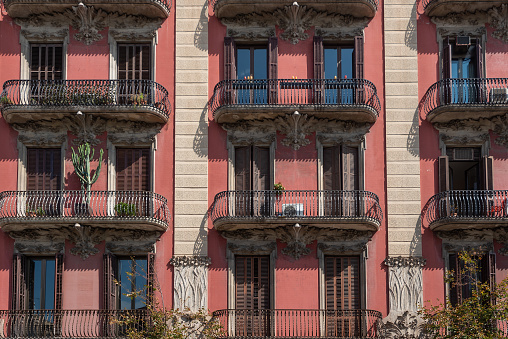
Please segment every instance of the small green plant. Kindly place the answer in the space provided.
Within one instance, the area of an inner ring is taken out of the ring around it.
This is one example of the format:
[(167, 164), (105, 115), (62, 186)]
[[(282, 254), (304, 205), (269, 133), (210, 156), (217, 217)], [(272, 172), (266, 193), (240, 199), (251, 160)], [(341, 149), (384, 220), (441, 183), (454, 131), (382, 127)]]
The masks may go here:
[(130, 103), (137, 106), (144, 105), (146, 104), (146, 95), (140, 92), (137, 94), (132, 94), (129, 98)]
[(9, 97), (5, 96), (1, 96), (0, 99), (0, 106), (7, 105), (12, 105), (13, 103), (11, 99)]
[(285, 187), (280, 183), (282, 182), (279, 182), (275, 184), (273, 190), (276, 191), (276, 195), (282, 195), (282, 191), (286, 190), (285, 189)]
[(135, 204), (131, 204), (122, 202), (115, 204), (115, 210), (118, 216), (135, 216), (137, 213), (137, 208)]

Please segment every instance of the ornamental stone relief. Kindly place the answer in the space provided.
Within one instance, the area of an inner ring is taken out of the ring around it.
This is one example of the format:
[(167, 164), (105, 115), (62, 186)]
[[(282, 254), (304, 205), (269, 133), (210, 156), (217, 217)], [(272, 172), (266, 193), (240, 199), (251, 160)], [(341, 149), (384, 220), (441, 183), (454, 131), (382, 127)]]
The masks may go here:
[(369, 20), (367, 17), (359, 18), (350, 15), (334, 14), (324, 11), (319, 11), (307, 6), (301, 6), (296, 3), (279, 8), (272, 12), (266, 12), (242, 14), (232, 18), (223, 18), (221, 22), (234, 32), (239, 27), (256, 27), (271, 28), (277, 26), (284, 32), (280, 34), (280, 38), (294, 44), (309, 38), (309, 35), (305, 31), (314, 26), (318, 26), (324, 28), (347, 28), (360, 32), (367, 24)]
[(74, 36), (76, 40), (82, 42), (86, 45), (90, 45), (105, 38), (99, 32), (110, 26), (112, 36), (120, 39), (128, 37), (132, 38), (149, 37), (153, 37), (155, 33), (162, 23), (162, 19), (152, 19), (144, 16), (123, 14), (116, 12), (107, 12), (100, 9), (96, 11), (93, 6), (87, 6), (80, 2), (78, 5), (61, 12), (34, 14), (24, 18), (16, 18), (15, 22), (22, 27), (22, 34), (30, 39), (33, 37), (40, 39), (49, 34), (54, 39), (56, 33), (61, 35), (65, 32), (60, 28), (64, 28), (66, 33), (70, 24), (78, 31)]
[(310, 144), (310, 140), (306, 138), (314, 133), (319, 133), (320, 140), (326, 143), (333, 143), (348, 142), (357, 143), (363, 140), (371, 125), (370, 123), (359, 123), (351, 121), (347, 121), (322, 119), (296, 112), (272, 119), (244, 121), (237, 123), (227, 123), (221, 125), (223, 129), (227, 131), (229, 140), (236, 145), (249, 144), (271, 143), (275, 138), (276, 130), (287, 136), (282, 141), (283, 145), (297, 150)]
[(207, 293), (208, 267), (211, 263), (211, 258), (203, 256), (176, 256), (169, 261), (174, 267), (174, 309), (183, 310), (187, 308), (194, 312), (200, 309), (207, 309)]

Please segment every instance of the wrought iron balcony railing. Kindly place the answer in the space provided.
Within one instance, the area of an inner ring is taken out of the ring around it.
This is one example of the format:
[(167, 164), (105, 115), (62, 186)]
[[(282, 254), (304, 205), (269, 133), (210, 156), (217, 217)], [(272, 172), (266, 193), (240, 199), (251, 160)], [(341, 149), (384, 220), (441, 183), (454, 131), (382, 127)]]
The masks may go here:
[[(272, 12), (278, 8), (293, 4), (291, 2), (280, 0), (211, 0), (211, 5), (213, 6), (215, 15), (220, 19), (225, 18), (230, 18), (251, 12)], [(308, 6), (318, 10), (327, 10), (328, 13), (335, 14), (345, 14), (352, 15), (359, 18), (362, 17), (372, 18), (375, 14), (378, 8), (379, 0), (301, 0), (297, 3), (302, 6)]]
[(231, 309), (215, 311), (212, 315), (220, 324), (224, 332), (216, 338), (254, 338), (258, 339), (265, 338), (310, 338), (314, 339), (327, 338), (379, 338), (378, 325), (382, 317), (381, 312), (370, 310), (306, 310), (284, 309)]
[(224, 191), (216, 194), (211, 210), (211, 217), (215, 227), (219, 229), (226, 223), (237, 225), (243, 223), (286, 223), (300, 220), (309, 223), (323, 224), (330, 223), (347, 223), (360, 224), (369, 229), (377, 231), (381, 223), (383, 216), (378, 197), (374, 193), (365, 191), (287, 190), (281, 191), (271, 190), (263, 191)]
[(451, 79), (441, 80), (433, 84), (427, 91), (422, 99), (420, 108), (422, 112), (430, 122), (443, 122), (455, 119), (465, 119), (482, 117), (487, 118), (505, 113), (508, 106), (508, 78), (485, 78)]
[(142, 120), (144, 115), (146, 120), (155, 119), (156, 122), (167, 122), (171, 111), (171, 106), (168, 95), (168, 91), (161, 85), (151, 80), (9, 80), (4, 83), (0, 99), (0, 104), (4, 118), (9, 122), (20, 119), (19, 115), (26, 114), (30, 117), (35, 111), (48, 117), (53, 114), (61, 114), (61, 110), (68, 110), (74, 113), (79, 110), (113, 115), (120, 112), (123, 119), (127, 118), (130, 114), (138, 116), (135, 120)]
[[(124, 14), (141, 15), (153, 18), (168, 18), (172, 5), (172, 0), (132, 0), (128, 1), (118, 0), (88, 0), (86, 3), (87, 6), (92, 6), (96, 9), (102, 9), (111, 12), (118, 12)], [(28, 0), (3, 0), (4, 6), (10, 17), (25, 17), (29, 14), (36, 14), (62, 11), (72, 6), (76, 6), (78, 2), (71, 0), (56, 0), (52, 1)]]
[(260, 114), (278, 114), (277, 108), (288, 109), (309, 110), (313, 115), (322, 114), (328, 114), (328, 117), (339, 117), (344, 120), (374, 122), (380, 113), (380, 103), (375, 85), (366, 79), (263, 79), (261, 80), (223, 80), (216, 85), (211, 100), (210, 107), (215, 119), (220, 123), (228, 119), (227, 115), (238, 115), (242, 110), (246, 114), (251, 114), (253, 119), (259, 118)]
[[(94, 338), (98, 339), (121, 338), (126, 338), (129, 329), (134, 327), (140, 331), (150, 325), (149, 313), (145, 310), (0, 310), (0, 338), (7, 338), (11, 339), (24, 338), (36, 339), (55, 338)], [(129, 323), (120, 323), (128, 319)]]
[(457, 13), (469, 11), (471, 14), (478, 10), (484, 10), (503, 4), (508, 3), (508, 0), (491, 0), (485, 1), (463, 0), (423, 0), (424, 12), (427, 16), (435, 16), (440, 17), (445, 16), (452, 13)]
[(166, 198), (154, 192), (142, 191), (11, 191), (0, 192), (0, 224), (4, 230), (8, 230), (18, 224), (27, 224), (44, 223), (48, 224), (67, 223), (98, 223), (105, 224), (117, 222), (125, 224), (151, 224), (158, 230), (165, 231), (168, 226), (170, 215)]
[(432, 229), (439, 229), (443, 230), (457, 228), (461, 228), (456, 224), (469, 225), (468, 228), (472, 228), (476, 222), (481, 227), (493, 227), (498, 224), (508, 224), (508, 190), (452, 190), (439, 193), (430, 198), (423, 211), (424, 217)]

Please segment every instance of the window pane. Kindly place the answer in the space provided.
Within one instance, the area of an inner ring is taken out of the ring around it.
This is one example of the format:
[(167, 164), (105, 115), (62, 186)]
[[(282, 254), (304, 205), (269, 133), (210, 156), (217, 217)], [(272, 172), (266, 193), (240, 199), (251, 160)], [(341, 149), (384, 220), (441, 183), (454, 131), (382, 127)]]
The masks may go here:
[(44, 262), (46, 262), (46, 273), (45, 282), (46, 280), (45, 289), (45, 302), (44, 309), (54, 309), (55, 289), (55, 260), (49, 260), (49, 259)]
[(148, 272), (147, 265), (147, 259), (138, 259), (134, 262), (136, 262), (136, 291), (143, 291), (143, 294), (135, 300), (135, 309), (145, 308), (145, 303), (146, 299), (145, 298), (145, 294), (147, 283), (147, 276)]
[(347, 77), (347, 79), (349, 79), (353, 78), (353, 53), (354, 49), (352, 48), (342, 48), (341, 51), (341, 78), (343, 79)]
[(263, 48), (264, 49), (255, 49), (254, 52), (254, 79), (267, 79), (267, 49)]
[(250, 49), (240, 49), (240, 47), (237, 51), (237, 79), (243, 79), (251, 75), (250, 72)]
[(134, 278), (130, 276), (131, 270), (131, 259), (126, 259), (124, 260), (119, 260), (119, 265), (118, 265), (120, 272), (119, 276), (121, 288), (120, 289), (121, 296), (120, 297), (120, 309), (131, 309), (131, 298), (125, 294), (131, 293), (132, 289), (131, 280)]
[[(147, 265), (147, 258), (131, 258), (127, 259), (120, 259), (118, 265), (121, 289), (120, 304), (120, 309), (138, 309), (146, 307), (145, 301), (146, 303), (145, 291), (147, 283), (147, 276), (148, 272)], [(143, 291), (140, 295), (134, 299), (126, 295), (137, 291)]]
[(42, 265), (41, 260), (33, 260), (33, 277), (30, 277), (33, 282), (33, 302), (32, 309), (41, 309), (41, 303), (42, 273)]
[(337, 66), (338, 62), (337, 57), (337, 48), (325, 48), (324, 51), (324, 67), (325, 79), (334, 79), (337, 75)]

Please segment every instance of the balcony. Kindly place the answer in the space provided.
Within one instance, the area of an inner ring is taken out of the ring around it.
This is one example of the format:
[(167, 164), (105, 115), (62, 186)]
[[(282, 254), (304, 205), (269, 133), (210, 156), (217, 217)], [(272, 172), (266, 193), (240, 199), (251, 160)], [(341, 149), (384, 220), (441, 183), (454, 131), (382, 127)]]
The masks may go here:
[(432, 123), (445, 123), (455, 120), (463, 120), (484, 118), (489, 119), (495, 116), (504, 115), (508, 110), (508, 78), (471, 78), (467, 79), (444, 79), (433, 84), (427, 91), (420, 103), (420, 110), (425, 115), (427, 120)]
[[(297, 2), (301, 6), (308, 6), (318, 11), (325, 11), (331, 14), (351, 15), (359, 18), (364, 17), (373, 18), (377, 10), (379, 2), (378, 0), (301, 0)], [(231, 18), (240, 15), (251, 13), (256, 13), (267, 12), (272, 13), (278, 8), (292, 3), (291, 1), (275, 0), (212, 0), (211, 2), (216, 16), (220, 19), (227, 18)]]
[(211, 217), (215, 228), (219, 231), (233, 231), (241, 229), (262, 228), (266, 229), (275, 228), (282, 225), (301, 223), (310, 226), (325, 228), (353, 229), (363, 231), (378, 231), (383, 217), (378, 197), (373, 193), (365, 191), (286, 191), (267, 190), (265, 191), (224, 191), (216, 195), (211, 210)]
[(508, 3), (508, 0), (489, 0), (485, 1), (463, 0), (424, 0), (423, 3), (424, 9), (424, 13), (428, 16), (436, 16), (440, 17), (445, 16), (452, 13), (469, 12), (473, 13), (479, 10), (486, 10), (493, 7)]
[(508, 190), (455, 190), (453, 191), (446, 191), (435, 195), (429, 199), (424, 209), (424, 215), (427, 222), (431, 229), (435, 231), (444, 231), (460, 229), (477, 229), (494, 228), (500, 226), (508, 226)]
[[(141, 330), (149, 325), (149, 318), (146, 310), (0, 310), (0, 338), (31, 338), (35, 339), (58, 338), (99, 338), (103, 339), (112, 338), (126, 338), (128, 330), (132, 326), (136, 326), (136, 329)], [(118, 321), (128, 319), (133, 321), (128, 324), (118, 324)]]
[[(133, 15), (142, 15), (151, 18), (161, 18), (166, 19), (169, 15), (172, 4), (172, 0), (134, 0), (130, 1), (116, 0), (89, 0), (85, 2), (87, 6), (92, 6), (96, 9), (101, 9), (107, 12), (118, 12), (122, 14)], [(80, 1), (68, 0), (55, 0), (51, 1), (29, 0), (3, 0), (5, 8), (10, 17), (16, 18), (21, 17), (28, 17), (29, 15), (45, 13), (62, 12), (72, 7), (77, 5)]]
[(239, 339), (286, 338), (310, 338), (314, 339), (329, 338), (379, 338), (378, 325), (382, 317), (381, 312), (370, 310), (302, 310), (280, 309), (231, 309), (229, 310), (221, 310), (213, 312), (213, 316), (219, 323), (224, 331), (216, 337), (219, 338)]
[(224, 80), (218, 83), (215, 87), (210, 107), (215, 119), (219, 123), (230, 123), (242, 120), (251, 120), (277, 117), (297, 110), (301, 113), (307, 113), (314, 117), (372, 123), (376, 121), (380, 111), (380, 103), (375, 86), (370, 81), (362, 79), (264, 79), (260, 80)]
[(71, 225), (76, 223), (100, 227), (137, 230), (158, 231), (164, 232), (168, 227), (170, 216), (166, 198), (152, 192), (140, 191), (8, 191), (0, 193), (0, 228), (5, 232), (44, 228), (49, 229)]
[(4, 83), (0, 99), (0, 104), (3, 117), (9, 123), (25, 123), (31, 121), (55, 119), (59, 120), (68, 115), (75, 115), (77, 110), (106, 118), (118, 118), (123, 120), (140, 121), (152, 123), (166, 123), (172, 110), (167, 91), (161, 84), (148, 80), (9, 80)]

